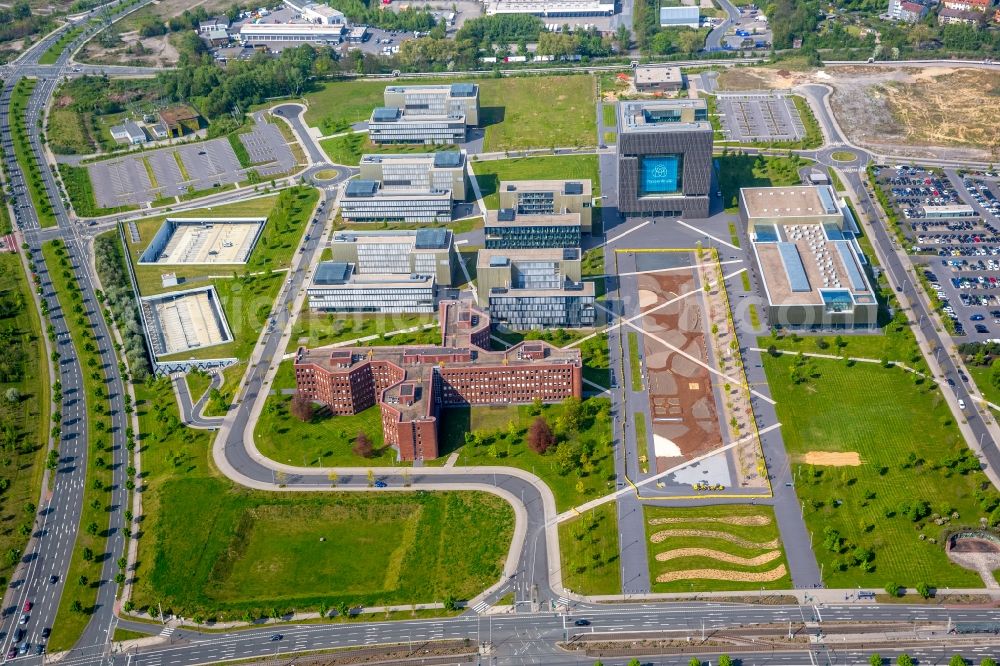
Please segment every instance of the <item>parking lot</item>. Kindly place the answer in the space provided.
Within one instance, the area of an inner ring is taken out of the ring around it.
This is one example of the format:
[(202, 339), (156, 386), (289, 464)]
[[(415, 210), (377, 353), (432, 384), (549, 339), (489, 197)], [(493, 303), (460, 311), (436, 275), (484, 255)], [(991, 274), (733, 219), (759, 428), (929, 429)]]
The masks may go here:
[[(942, 313), (954, 322), (956, 334), (972, 340), (982, 340), (1000, 336), (1000, 234), (1000, 224), (992, 210), (996, 204), (995, 182), (985, 185), (985, 193), (975, 178), (960, 178), (956, 172), (943, 172), (907, 165), (893, 168), (883, 168), (878, 173), (878, 181), (898, 215), (901, 227), (909, 242), (908, 249), (942, 305)], [(972, 204), (976, 214), (972, 216), (927, 218), (924, 206), (950, 206)]]
[(791, 97), (782, 93), (720, 93), (717, 98), (717, 106), (723, 130), (727, 139), (745, 142), (797, 141), (805, 137), (805, 130), (798, 112)]
[(247, 150), (255, 169), (262, 178), (289, 172), (296, 166), (295, 158), (280, 131), (274, 124), (257, 122), (254, 126), (253, 131), (239, 136), (241, 142)]
[(762, 48), (770, 48), (773, 36), (765, 15), (754, 5), (739, 7), (740, 17), (733, 28), (733, 32), (726, 35), (723, 40), (722, 45), (724, 49), (731, 50)]
[(209, 141), (139, 153), (91, 164), (88, 169), (97, 205), (105, 208), (146, 203), (165, 197), (172, 197), (239, 181), (243, 177), (240, 163), (228, 140), (221, 138)]

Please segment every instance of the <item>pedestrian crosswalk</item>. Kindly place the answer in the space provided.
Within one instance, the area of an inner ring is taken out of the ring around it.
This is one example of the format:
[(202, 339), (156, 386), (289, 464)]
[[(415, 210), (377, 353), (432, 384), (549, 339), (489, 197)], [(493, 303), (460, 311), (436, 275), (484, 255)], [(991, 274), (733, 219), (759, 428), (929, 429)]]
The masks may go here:
[(484, 601), (481, 601), (472, 606), (472, 610), (478, 614), (482, 614), (492, 606), (490, 604)]
[(162, 637), (167, 638), (171, 636), (174, 632), (176, 628), (175, 626), (165, 626), (158, 636)]
[(560, 596), (557, 601), (557, 605), (565, 606), (569, 606), (571, 604), (571, 600), (565, 597), (561, 596)]

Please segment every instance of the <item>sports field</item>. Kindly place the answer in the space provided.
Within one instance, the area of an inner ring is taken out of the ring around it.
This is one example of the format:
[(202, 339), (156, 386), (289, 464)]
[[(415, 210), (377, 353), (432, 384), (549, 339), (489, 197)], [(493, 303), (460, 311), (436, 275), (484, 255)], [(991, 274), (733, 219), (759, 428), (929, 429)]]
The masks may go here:
[[(813, 549), (824, 570), (824, 581), (829, 587), (883, 586), (890, 581), (909, 587), (924, 582), (931, 586), (980, 587), (978, 575), (950, 563), (939, 540), (945, 531), (957, 525), (976, 525), (986, 515), (975, 495), (986, 479), (963, 441), (938, 388), (898, 368), (862, 363), (849, 366), (843, 361), (764, 355), (764, 364), (787, 450), (791, 457), (799, 499), (803, 501), (806, 524), (814, 535)], [(807, 464), (824, 460), (818, 453), (849, 454), (825, 459), (836, 464)], [(806, 379), (794, 384), (792, 370), (795, 363), (801, 364), (794, 376)]]
[(762, 506), (733, 505), (714, 505), (685, 508), (645, 506), (644, 513), (652, 590), (656, 592), (780, 589), (787, 589), (791, 586), (785, 558), (772, 508)]
[(302, 494), (250, 492), (221, 479), (210, 467), (209, 432), (188, 430), (179, 422), (170, 384), (163, 379), (136, 387), (145, 477), (143, 537), (140, 541), (134, 602), (139, 609), (161, 602), (165, 611), (193, 618), (241, 619), (291, 611), (311, 611), (345, 602), (349, 604), (399, 604), (469, 598), (499, 579), (512, 535), (514, 513), (503, 500), (479, 493), (383, 493), (361, 494), (313, 493)]

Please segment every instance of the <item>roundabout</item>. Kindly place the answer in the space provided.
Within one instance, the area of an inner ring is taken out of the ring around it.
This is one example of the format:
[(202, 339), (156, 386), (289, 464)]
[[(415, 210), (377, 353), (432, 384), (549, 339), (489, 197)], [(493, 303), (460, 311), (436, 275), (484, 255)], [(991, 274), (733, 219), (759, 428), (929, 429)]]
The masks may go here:
[(837, 162), (852, 162), (858, 159), (858, 155), (852, 152), (848, 151), (836, 151), (830, 154), (830, 158)]

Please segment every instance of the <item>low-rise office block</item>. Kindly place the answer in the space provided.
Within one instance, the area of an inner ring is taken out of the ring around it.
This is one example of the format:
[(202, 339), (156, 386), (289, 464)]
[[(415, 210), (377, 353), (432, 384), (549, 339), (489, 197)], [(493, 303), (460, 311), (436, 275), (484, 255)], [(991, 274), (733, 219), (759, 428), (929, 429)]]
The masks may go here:
[(397, 189), (384, 187), (377, 181), (362, 180), (357, 179), (349, 182), (341, 201), (342, 218), (351, 222), (405, 222), (410, 223), (433, 222), (450, 222), (452, 218), (452, 196), (450, 190), (434, 190), (418, 191), (407, 189)]
[(479, 125), (479, 89), (477, 84), (469, 83), (455, 83), (438, 85), (395, 85), (387, 86), (384, 91), (384, 107), (397, 108), (411, 116), (462, 116), (469, 126)]
[(500, 209), (512, 209), (519, 215), (523, 215), (575, 213), (580, 216), (582, 232), (590, 233), (592, 229), (592, 203), (593, 199), (592, 182), (588, 179), (570, 181), (562, 180), (538, 180), (502, 181), (499, 186)]
[(371, 231), (339, 231), (332, 236), (331, 248), (333, 261), (355, 264), (355, 274), (362, 275), (409, 274), (433, 275), (438, 285), (450, 287), (453, 283), (454, 269), (453, 234), (449, 229), (428, 228), (415, 230)]
[(373, 111), (368, 123), (369, 139), (376, 144), (455, 144), (464, 142), (466, 138), (466, 117), (462, 114), (437, 115), (409, 113), (398, 108), (380, 107)]
[(443, 151), (434, 153), (416, 154), (371, 154), (363, 155), (360, 161), (360, 179), (381, 182), (384, 187), (396, 189), (411, 189), (419, 191), (438, 190), (450, 190), (454, 199), (460, 201), (466, 199), (466, 156), (464, 151)]
[(846, 205), (838, 201), (831, 186), (799, 186), (793, 187), (743, 188), (740, 195), (740, 214), (748, 229), (767, 300), (770, 326), (782, 328), (871, 328), (877, 325), (878, 303), (867, 272), (867, 261), (856, 240), (857, 226)]
[(485, 240), (485, 248), (490, 249), (570, 248), (580, 247), (582, 235), (580, 214), (576, 213), (518, 215), (514, 209), (506, 208), (497, 211), (489, 210), (486, 215), (484, 224)]
[(318, 264), (311, 285), (306, 289), (310, 308), (315, 311), (335, 313), (357, 312), (362, 313), (433, 313), (435, 309), (435, 277), (430, 274), (358, 274), (354, 264), (336, 261), (328, 261)]
[(299, 394), (325, 405), (335, 414), (354, 414), (379, 404), (385, 441), (396, 449), (399, 460), (435, 459), (439, 455), (438, 418), (441, 409), (455, 406), (525, 404), (538, 400), (547, 403), (582, 397), (582, 360), (579, 350), (561, 350), (541, 341), (523, 342), (501, 352), (489, 351), (490, 317), (470, 304), (456, 301), (443, 301), (439, 306), (443, 346), (358, 347), (329, 350), (298, 349), (295, 360), (296, 386)]

